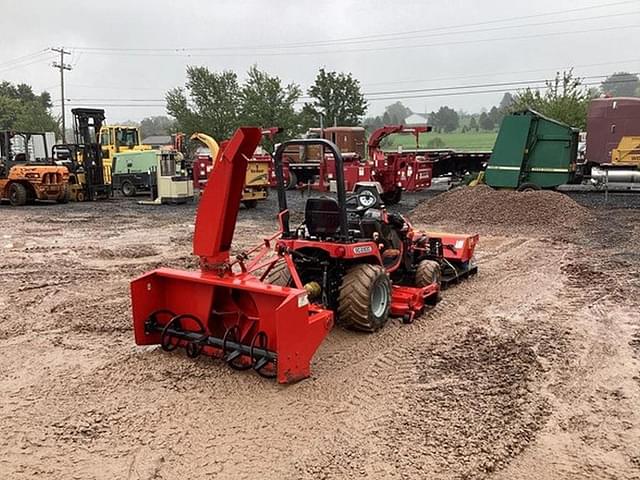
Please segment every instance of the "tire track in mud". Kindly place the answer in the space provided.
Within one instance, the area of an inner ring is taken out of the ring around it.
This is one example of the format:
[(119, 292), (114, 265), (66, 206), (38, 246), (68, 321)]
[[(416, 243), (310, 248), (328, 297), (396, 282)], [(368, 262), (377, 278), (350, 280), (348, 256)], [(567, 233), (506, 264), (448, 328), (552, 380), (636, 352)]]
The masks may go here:
[[(251, 374), (232, 372), (221, 362), (133, 347), (130, 335), (128, 279), (158, 265), (195, 266), (190, 255), (188, 225), (178, 210), (143, 211), (116, 208), (124, 214), (112, 221), (72, 222), (64, 226), (64, 235), (78, 242), (87, 235), (86, 248), (57, 259), (58, 246), (46, 244), (29, 252), (11, 250), (11, 271), (29, 271), (35, 283), (46, 281), (46, 274), (30, 262), (49, 256), (69, 276), (80, 265), (91, 266), (71, 284), (57, 287), (68, 301), (47, 314), (45, 308), (54, 287), (32, 290), (35, 310), (46, 314), (32, 317), (21, 297), (11, 297), (11, 314), (27, 328), (24, 336), (0, 339), (0, 351), (6, 353), (0, 369), (21, 382), (0, 383), (0, 427), (9, 434), (0, 439), (0, 464), (15, 468), (15, 478), (31, 478), (37, 474), (52, 478), (71, 478), (184, 477), (253, 478), (258, 471), (264, 478), (498, 478), (623, 477), (639, 454), (632, 449), (638, 438), (634, 414), (628, 410), (634, 399), (626, 379), (621, 392), (614, 379), (621, 349), (612, 347), (618, 339), (616, 315), (629, 315), (623, 310), (608, 311), (613, 301), (637, 288), (631, 283), (614, 285), (590, 311), (591, 300), (580, 287), (586, 270), (564, 266), (589, 254), (562, 243), (531, 238), (482, 237), (478, 252), (479, 276), (445, 292), (444, 301), (407, 327), (396, 320), (372, 336), (334, 329), (314, 358), (312, 379), (282, 388)], [(103, 248), (115, 252), (128, 242), (150, 244), (159, 252), (157, 256), (128, 259), (94, 257)], [(254, 212), (241, 211), (238, 246), (254, 244), (256, 228), (266, 225)], [(95, 318), (109, 315), (113, 329), (105, 329)], [(610, 420), (613, 428), (598, 436), (598, 425)], [(87, 278), (93, 292), (77, 291)], [(593, 272), (602, 272), (603, 260), (591, 264)], [(0, 267), (0, 286), (10, 286)], [(29, 335), (35, 330), (42, 335), (36, 343)], [(584, 334), (592, 321), (600, 328)], [(37, 356), (44, 347), (52, 356)], [(623, 342), (630, 353), (636, 347)]]
[[(511, 259), (529, 259), (527, 253), (540, 247), (535, 241), (523, 239), (496, 241), (489, 253), (485, 251), (478, 279), (467, 282), (446, 291), (442, 302), (410, 326), (391, 325), (369, 342), (366, 338), (355, 347), (359, 355), (370, 360), (359, 362), (352, 372), (359, 381), (350, 384), (353, 393), (339, 405), (347, 414), (342, 415), (342, 428), (337, 432), (339, 449), (328, 449), (298, 463), (299, 474), (309, 479), (319, 475), (331, 478), (408, 478), (429, 472), (430, 478), (451, 478), (456, 473), (478, 475), (478, 467), (459, 468), (471, 451), (458, 453), (443, 463), (442, 458), (459, 447), (450, 443), (444, 453), (438, 450), (436, 443), (425, 438), (426, 431), (437, 425), (437, 411), (426, 412), (422, 406), (437, 400), (438, 388), (424, 388), (423, 373), (430, 368), (425, 359), (437, 354), (439, 347), (453, 352), (461, 348), (463, 354), (472, 358), (475, 343), (465, 341), (464, 332), (479, 332), (488, 344), (512, 341), (513, 332), (494, 334), (488, 332), (495, 328), (486, 317), (488, 305), (466, 305), (463, 300), (470, 297), (487, 299), (504, 296), (499, 293), (505, 287), (492, 282), (496, 269)], [(515, 284), (523, 284), (522, 278), (514, 274), (503, 281), (513, 289), (515, 298), (503, 300), (499, 307), (519, 308)], [(532, 415), (538, 420), (545, 415), (545, 400), (540, 400)], [(536, 260), (546, 266), (553, 265), (555, 259), (545, 259), (541, 257)], [(471, 388), (470, 397), (484, 398), (481, 391)], [(340, 363), (346, 369), (350, 368), (343, 357)], [(503, 359), (501, 368), (508, 370), (509, 365)], [(484, 426), (479, 422), (475, 426), (480, 433)], [(517, 453), (522, 447), (513, 447), (511, 453)], [(523, 272), (516, 263), (512, 268)], [(407, 432), (421, 432), (412, 436)], [(498, 457), (494, 464), (501, 465)], [(532, 348), (524, 344), (525, 351)], [(378, 351), (369, 355), (370, 349)], [(319, 355), (319, 363), (325, 356)]]

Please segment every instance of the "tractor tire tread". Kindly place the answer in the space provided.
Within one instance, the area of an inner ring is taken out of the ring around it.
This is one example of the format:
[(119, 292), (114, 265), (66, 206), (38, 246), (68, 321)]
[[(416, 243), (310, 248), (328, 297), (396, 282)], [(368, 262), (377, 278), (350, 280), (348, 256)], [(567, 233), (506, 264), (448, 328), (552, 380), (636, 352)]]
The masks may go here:
[(370, 315), (370, 289), (378, 276), (387, 274), (382, 266), (366, 264), (360, 264), (351, 268), (344, 277), (340, 288), (338, 306), (338, 313), (340, 324), (347, 327), (369, 332), (373, 332), (381, 328), (385, 324), (388, 317), (388, 312), (379, 322), (374, 322)]
[(291, 275), (288, 269), (286, 262), (280, 261), (275, 265), (269, 273), (266, 279), (266, 283), (283, 287), (290, 286), (291, 282)]

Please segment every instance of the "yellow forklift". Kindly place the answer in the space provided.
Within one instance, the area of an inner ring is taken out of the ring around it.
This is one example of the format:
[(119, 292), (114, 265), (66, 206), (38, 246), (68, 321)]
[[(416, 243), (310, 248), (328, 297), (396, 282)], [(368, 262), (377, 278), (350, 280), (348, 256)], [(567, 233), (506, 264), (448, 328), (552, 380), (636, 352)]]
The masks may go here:
[(66, 166), (69, 172), (69, 195), (71, 200), (78, 201), (105, 199), (111, 196), (111, 177), (110, 164), (105, 166), (102, 147), (99, 141), (99, 135), (105, 118), (103, 109), (75, 108), (71, 110), (74, 117), (74, 137), (75, 143), (53, 145), (53, 156), (57, 164)]

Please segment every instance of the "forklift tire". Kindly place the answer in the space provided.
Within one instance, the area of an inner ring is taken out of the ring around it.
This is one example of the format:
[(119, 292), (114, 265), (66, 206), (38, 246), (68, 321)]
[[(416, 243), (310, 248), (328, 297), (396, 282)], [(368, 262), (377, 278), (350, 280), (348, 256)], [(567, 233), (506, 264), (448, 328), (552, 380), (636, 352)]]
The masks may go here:
[(68, 186), (65, 186), (61, 196), (56, 200), (56, 202), (61, 204), (65, 204), (69, 202), (70, 195)]
[(518, 192), (529, 192), (542, 190), (540, 186), (534, 183), (524, 183), (520, 185), (519, 185), (517, 189)]
[(80, 190), (76, 193), (76, 197), (75, 197), (77, 202), (83, 202), (85, 199), (85, 193), (81, 190)]
[(295, 172), (289, 171), (289, 179), (288, 184), (286, 181), (285, 184), (285, 188), (288, 190), (294, 190), (297, 186), (298, 180), (296, 175)]
[[(433, 260), (422, 260), (417, 267), (415, 277), (415, 283), (416, 287), (425, 287), (433, 283), (437, 283), (440, 288), (441, 282), (441, 268), (439, 263)], [(441, 298), (441, 290), (439, 290), (436, 299), (438, 302)]]
[(9, 190), (9, 201), (12, 206), (21, 206), (26, 204), (27, 200), (28, 194), (27, 190), (25, 186), (19, 183), (12, 183)]
[(257, 207), (258, 201), (254, 199), (252, 200), (246, 200), (242, 201), (242, 202), (247, 209), (252, 209)]
[(129, 181), (126, 181), (122, 183), (121, 188), (121, 192), (124, 196), (128, 197), (132, 197), (136, 195), (137, 191), (135, 186)]
[(344, 326), (368, 332), (375, 332), (384, 326), (388, 319), (391, 305), (392, 287), (390, 279), (383, 267), (377, 265), (359, 264), (350, 268), (343, 278), (339, 293), (338, 306), (338, 314), (340, 323)]
[(287, 266), (286, 262), (280, 260), (271, 270), (268, 275), (266, 279), (266, 283), (270, 284), (284, 287), (291, 286), (292, 278)]

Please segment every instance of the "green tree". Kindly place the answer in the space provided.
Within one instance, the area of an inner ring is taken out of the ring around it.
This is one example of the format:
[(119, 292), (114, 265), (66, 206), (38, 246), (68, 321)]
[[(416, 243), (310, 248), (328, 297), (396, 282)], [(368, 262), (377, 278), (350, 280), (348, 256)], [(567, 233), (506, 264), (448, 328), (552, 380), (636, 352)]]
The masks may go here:
[(469, 129), (474, 130), (477, 132), (479, 129), (478, 122), (475, 116), (473, 116), (470, 118), (469, 125)]
[(6, 81), (0, 83), (0, 130), (6, 130), (10, 129), (32, 131), (50, 131), (59, 132), (59, 126), (57, 121), (52, 115), (50, 110), (52, 106), (50, 94), (46, 91), (37, 95), (33, 92), (32, 87), (26, 84), (22, 84), (14, 85)]
[(504, 118), (504, 113), (495, 106), (493, 106), (488, 113), (488, 117), (492, 120), (493, 125), (492, 129), (499, 125), (502, 120), (503, 116)]
[(582, 85), (582, 80), (573, 75), (573, 70), (569, 71), (557, 74), (554, 80), (546, 81), (546, 88), (544, 92), (539, 89), (533, 90), (529, 88), (519, 92), (515, 96), (511, 111), (519, 111), (530, 108), (542, 114), (575, 127), (586, 128), (586, 116), (589, 104), (595, 93)]
[(309, 96), (313, 98), (313, 102), (308, 104), (318, 115), (324, 115), (324, 125), (334, 125), (351, 126), (358, 125), (361, 118), (366, 114), (367, 103), (361, 90), (359, 81), (349, 74), (327, 71), (321, 67), (314, 83), (308, 90)]
[(447, 133), (453, 132), (455, 130), (459, 127), (459, 116), (456, 111), (446, 106), (442, 106), (437, 112), (432, 112), (429, 116), (429, 123), (438, 131), (443, 131)]
[(299, 118), (295, 111), (294, 106), (301, 94), (301, 88), (295, 84), (290, 84), (285, 87), (277, 76), (271, 76), (265, 72), (261, 71), (254, 65), (248, 70), (248, 77), (241, 90), (240, 97), (240, 122), (245, 125), (264, 127), (281, 127), (283, 132), (277, 135), (273, 142), (270, 138), (265, 140), (267, 148), (273, 147), (273, 143), (279, 142), (286, 138), (290, 138), (299, 134)]
[(406, 118), (412, 114), (412, 111), (399, 101), (387, 106), (384, 110), (388, 113), (391, 124), (404, 124)]
[(176, 131), (175, 126), (175, 121), (166, 116), (153, 116), (144, 118), (140, 123), (141, 134), (143, 138), (153, 135), (168, 135)]
[(480, 115), (478, 122), (480, 128), (484, 130), (493, 130), (495, 127), (495, 123), (491, 116), (486, 112), (482, 112)]
[(315, 110), (311, 104), (307, 103), (306, 102), (297, 116), (299, 126), (302, 130), (304, 132), (311, 128), (319, 128), (321, 124), (320, 114)]
[(638, 96), (638, 92), (640, 88), (640, 80), (638, 75), (625, 72), (618, 72), (609, 76), (601, 85), (601, 92), (604, 94), (616, 97), (621, 97)]
[(178, 87), (169, 91), (166, 95), (168, 114), (176, 119), (178, 128), (189, 135), (194, 132), (199, 131), (209, 134), (219, 141), (229, 138), (238, 125), (240, 97), (240, 89), (237, 79), (237, 75), (231, 71), (224, 71), (220, 73), (212, 72), (206, 67), (188, 66), (187, 71), (187, 80), (185, 88)]
[(504, 113), (509, 111), (514, 103), (514, 99), (512, 94), (508, 92), (506, 92), (501, 100), (498, 108), (504, 115)]

